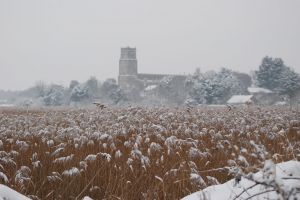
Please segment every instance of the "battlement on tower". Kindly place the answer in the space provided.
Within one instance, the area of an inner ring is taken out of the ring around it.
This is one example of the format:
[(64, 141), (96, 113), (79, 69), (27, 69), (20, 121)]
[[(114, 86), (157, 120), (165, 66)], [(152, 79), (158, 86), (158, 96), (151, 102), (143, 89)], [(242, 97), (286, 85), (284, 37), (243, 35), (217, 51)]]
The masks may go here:
[(121, 48), (121, 58), (119, 59), (124, 60), (131, 59), (135, 60), (136, 58), (136, 48), (124, 47), (126, 48)]

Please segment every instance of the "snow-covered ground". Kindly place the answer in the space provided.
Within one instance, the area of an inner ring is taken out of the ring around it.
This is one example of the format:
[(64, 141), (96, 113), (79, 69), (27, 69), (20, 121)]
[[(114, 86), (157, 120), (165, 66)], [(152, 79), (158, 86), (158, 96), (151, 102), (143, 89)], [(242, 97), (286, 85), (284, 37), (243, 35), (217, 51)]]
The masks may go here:
[[(8, 187), (4, 185), (0, 184), (0, 200), (31, 200), (31, 199), (23, 195)], [(86, 196), (82, 199), (85, 200), (93, 200), (90, 197)]]
[(222, 200), (258, 199), (300, 199), (300, 162), (296, 161), (291, 161), (280, 163), (275, 165), (270, 161), (266, 161), (264, 168), (260, 171), (254, 174), (243, 177), (238, 182), (237, 179), (233, 179), (223, 184), (211, 186), (201, 191), (192, 194), (182, 199), (183, 200)]
[(15, 105), (13, 104), (0, 104), (0, 107), (15, 107)]
[(8, 187), (4, 185), (0, 184), (0, 200), (30, 200), (29, 198), (19, 193)]

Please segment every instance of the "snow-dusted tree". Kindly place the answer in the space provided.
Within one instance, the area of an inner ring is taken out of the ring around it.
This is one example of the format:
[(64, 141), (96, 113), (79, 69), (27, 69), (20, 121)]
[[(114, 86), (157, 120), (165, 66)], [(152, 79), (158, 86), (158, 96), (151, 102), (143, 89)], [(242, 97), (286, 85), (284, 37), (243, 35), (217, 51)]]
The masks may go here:
[(118, 87), (116, 90), (111, 91), (110, 97), (114, 104), (118, 104), (119, 102), (124, 101), (127, 99), (126, 96), (122, 90)]
[(237, 77), (233, 71), (225, 68), (222, 68), (220, 72), (217, 74), (216, 81), (218, 86), (220, 86), (217, 89), (218, 92), (217, 93), (218, 97), (216, 103), (225, 103), (232, 95), (245, 94), (247, 91), (247, 86), (243, 84), (243, 82)]
[(193, 102), (193, 104), (197, 103), (198, 104), (202, 104), (206, 103), (206, 101), (205, 97), (207, 96), (206, 93), (205, 87), (204, 85), (204, 81), (196, 81), (191, 84), (190, 79), (187, 88), (189, 89), (189, 93), (186, 101)]
[(171, 84), (173, 77), (171, 76), (165, 76), (160, 81), (158, 85), (158, 95), (160, 99), (164, 99), (167, 103), (168, 102), (172, 99), (173, 99), (177, 98), (175, 97), (176, 95), (174, 89)]
[(71, 91), (74, 87), (79, 85), (80, 83), (76, 80), (71, 80), (70, 85), (69, 83), (69, 88)]
[(185, 87), (182, 83), (185, 81), (186, 77), (180, 76), (174, 76), (170, 75), (168, 76), (164, 76), (158, 83), (156, 88), (154, 89), (158, 99), (160, 103), (165, 104), (169, 104), (178, 105), (184, 103), (187, 93), (185, 89)]
[(93, 76), (89, 78), (86, 82), (86, 87), (88, 88), (88, 92), (90, 97), (96, 97), (98, 95), (99, 91), (98, 84), (98, 80), (94, 77)]
[(88, 99), (89, 98), (88, 94), (88, 90), (87, 87), (85, 87), (81, 85), (78, 85), (74, 87), (71, 92), (70, 99), (71, 101), (76, 102), (80, 102)]
[(119, 88), (115, 79), (106, 79), (103, 83), (101, 87), (101, 92), (105, 100), (106, 99), (107, 99), (111, 101), (115, 104), (119, 104), (118, 103), (123, 100), (124, 101), (126, 100), (126, 96), (123, 91)]
[(234, 71), (233, 73), (235, 77), (239, 79), (240, 83), (242, 83), (244, 88), (248, 88), (249, 87), (252, 85), (252, 79), (250, 75), (246, 73), (236, 72)]
[(262, 63), (259, 68), (259, 70), (255, 72), (258, 86), (267, 88), (275, 91), (282, 95), (284, 95), (288, 97), (291, 102), (293, 99), (300, 90), (300, 75), (298, 74), (289, 67), (285, 65), (282, 59), (278, 58), (265, 57), (262, 62)]
[(282, 59), (280, 58), (274, 58), (266, 56), (267, 57), (264, 57), (260, 66), (259, 65), (259, 70), (255, 72), (256, 78), (257, 83), (259, 87), (261, 87), (266, 88), (271, 90), (275, 90), (279, 87), (280, 87), (281, 82), (280, 81), (281, 74), (283, 73), (286, 68)]
[(210, 102), (207, 102), (210, 95), (211, 94), (207, 94), (210, 93), (211, 87), (211, 83), (210, 79), (215, 76), (216, 73), (213, 71), (209, 72), (205, 74), (198, 73), (198, 71), (197, 71), (191, 76), (190, 76), (186, 79), (185, 86), (189, 91), (188, 98), (186, 98), (190, 101), (195, 102), (199, 104), (205, 104)]
[(34, 87), (37, 95), (37, 97), (42, 96), (46, 95), (45, 94), (46, 88), (47, 88), (46, 84), (42, 81), (37, 81)]
[(300, 91), (300, 75), (288, 67), (282, 72), (280, 79), (279, 77), (280, 84), (281, 83), (279, 87), (278, 88), (278, 92), (279, 90), (280, 94), (285, 95), (289, 97), (290, 102), (291, 104), (293, 100)]
[(203, 84), (204, 80), (204, 78), (199, 69), (196, 69), (195, 73), (194, 74), (187, 77), (185, 81), (185, 87), (188, 91), (188, 95), (185, 101), (186, 104), (200, 104), (205, 103), (206, 99), (205, 101), (206, 92), (204, 88), (205, 88)]
[(58, 106), (63, 104), (64, 102), (64, 87), (60, 85), (55, 84), (51, 84), (53, 85), (48, 86), (43, 97), (42, 96), (43, 101), (46, 106)]
[(217, 73), (213, 71), (208, 72), (204, 74), (195, 74), (187, 78), (186, 82), (186, 86), (189, 91), (189, 99), (194, 99), (197, 103), (202, 104), (221, 104), (226, 102), (232, 95), (237, 94), (242, 94), (246, 93), (246, 89), (238, 78), (234, 75), (233, 71), (228, 69), (222, 68), (220, 72)]

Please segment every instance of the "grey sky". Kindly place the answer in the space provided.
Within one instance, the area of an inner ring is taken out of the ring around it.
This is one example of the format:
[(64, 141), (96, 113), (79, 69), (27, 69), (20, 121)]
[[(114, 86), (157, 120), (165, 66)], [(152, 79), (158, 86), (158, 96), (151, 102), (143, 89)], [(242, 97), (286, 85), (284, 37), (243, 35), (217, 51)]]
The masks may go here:
[(0, 0), (0, 89), (23, 89), (33, 85), (38, 80), (68, 85), (70, 80), (75, 79), (81, 81), (87, 80), (92, 75), (101, 80), (111, 77), (116, 78), (118, 73), (118, 61), (120, 54), (120, 47), (131, 46), (137, 48), (139, 72), (148, 73), (172, 73), (177, 74), (192, 73), (196, 67), (200, 67), (202, 71), (227, 67), (244, 72), (256, 69), (265, 55), (283, 58), (287, 65), (292, 66), (296, 71), (300, 72), (300, 0), (189, 0), (185, 1), (179, 0), (58, 0)]

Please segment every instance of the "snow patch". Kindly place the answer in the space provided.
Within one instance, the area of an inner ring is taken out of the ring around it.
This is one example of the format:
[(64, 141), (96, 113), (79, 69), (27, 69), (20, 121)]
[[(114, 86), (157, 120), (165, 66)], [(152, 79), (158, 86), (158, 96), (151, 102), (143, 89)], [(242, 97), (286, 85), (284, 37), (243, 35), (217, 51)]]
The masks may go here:
[[(201, 199), (218, 200), (222, 199), (226, 200), (241, 199), (246, 199), (251, 197), (255, 195), (254, 199), (278, 199), (282, 198), (281, 194), (291, 194), (290, 199), (300, 199), (300, 193), (299, 191), (300, 187), (300, 162), (296, 161), (290, 161), (277, 164), (273, 164), (272, 161), (266, 161), (265, 165), (262, 171), (256, 173), (251, 176), (252, 178), (248, 178), (242, 177), (238, 183), (234, 178), (224, 184), (211, 186), (201, 191), (192, 194), (183, 198), (182, 200), (197, 200)], [(260, 184), (255, 185), (255, 182), (272, 183), (276, 184), (283, 191), (280, 193), (276, 193), (272, 187), (264, 186)]]
[(31, 199), (19, 193), (8, 187), (4, 185), (0, 184), (0, 200), (29, 200)]
[(255, 87), (250, 87), (247, 89), (249, 93), (253, 94), (254, 93), (274, 93), (270, 90), (265, 88)]
[(148, 86), (143, 90), (148, 91), (155, 89), (156, 87), (157, 89), (157, 85), (150, 85)]
[(254, 95), (234, 95), (226, 102), (229, 104), (241, 104), (249, 102), (253, 101), (251, 100), (253, 96)]

